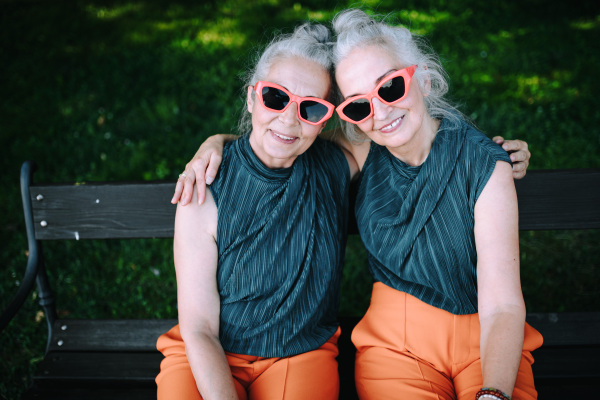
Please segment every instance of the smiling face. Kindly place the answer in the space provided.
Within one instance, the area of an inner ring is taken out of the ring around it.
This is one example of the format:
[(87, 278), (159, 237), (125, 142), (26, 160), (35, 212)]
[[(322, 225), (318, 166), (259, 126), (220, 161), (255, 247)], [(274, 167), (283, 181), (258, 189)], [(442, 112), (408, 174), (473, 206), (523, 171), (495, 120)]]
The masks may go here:
[[(372, 98), (373, 116), (356, 126), (372, 140), (379, 145), (385, 146), (397, 157), (412, 165), (418, 165), (423, 162), (428, 153), (437, 129), (437, 123), (427, 114), (424, 99), (424, 95), (416, 79), (412, 79), (408, 94), (403, 100), (391, 105), (386, 105), (376, 98)], [(388, 51), (378, 46), (371, 45), (356, 48), (336, 66), (336, 81), (344, 99), (361, 94), (370, 93), (383, 78), (397, 71), (410, 66), (399, 61)]]
[[(257, 157), (269, 168), (284, 168), (292, 165), (297, 156), (305, 152), (312, 144), (327, 122), (319, 125), (312, 125), (300, 120), (297, 114), (297, 104), (292, 102), (282, 114), (267, 109), (260, 103), (251, 86), (248, 90), (247, 103), (248, 110), (252, 115), (252, 132), (250, 136), (250, 144)], [(261, 80), (281, 85), (293, 94), (304, 97), (314, 97), (325, 99), (329, 92), (331, 83), (328, 72), (316, 63), (302, 58), (294, 57), (276, 61), (271, 67), (267, 75)]]

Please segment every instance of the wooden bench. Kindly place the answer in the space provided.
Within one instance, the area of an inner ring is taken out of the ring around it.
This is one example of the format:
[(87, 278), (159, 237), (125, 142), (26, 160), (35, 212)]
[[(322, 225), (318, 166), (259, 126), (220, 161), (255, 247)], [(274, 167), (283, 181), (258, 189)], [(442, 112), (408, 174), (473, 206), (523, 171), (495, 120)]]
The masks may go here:
[[(33, 386), (24, 399), (151, 399), (156, 397), (155, 381), (162, 355), (155, 350), (156, 338), (175, 324), (176, 320), (78, 320), (58, 318), (53, 294), (46, 273), (41, 247), (41, 241), (123, 238), (172, 238), (175, 207), (169, 203), (175, 182), (56, 184), (32, 184), (34, 164), (26, 161), (21, 170), (21, 185), (29, 249), (29, 257), (24, 279), (16, 295), (1, 316), (0, 330), (5, 327), (28, 296), (37, 280), (39, 298), (48, 322), (48, 344), (45, 356), (33, 378)], [(534, 374), (541, 399), (590, 398), (596, 389), (595, 383), (600, 377), (600, 308), (597, 312), (565, 313), (529, 313), (526, 320), (543, 334), (545, 341), (543, 347), (535, 352)], [(548, 170), (528, 172), (527, 177), (517, 182), (521, 230), (600, 229), (600, 170)], [(342, 333), (340, 340), (340, 355), (341, 399), (354, 399), (353, 365), (354, 349), (348, 336), (359, 318), (341, 317)], [(354, 225), (350, 233), (357, 233)]]

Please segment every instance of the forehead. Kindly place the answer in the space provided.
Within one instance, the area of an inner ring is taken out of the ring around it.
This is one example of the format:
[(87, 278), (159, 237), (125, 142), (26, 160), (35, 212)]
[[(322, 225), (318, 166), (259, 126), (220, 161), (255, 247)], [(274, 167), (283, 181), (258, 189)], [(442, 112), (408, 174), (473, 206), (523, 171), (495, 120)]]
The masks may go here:
[(278, 60), (274, 62), (264, 80), (281, 85), (287, 89), (293, 94), (305, 97), (311, 96), (321, 98), (326, 98), (330, 87), (331, 82), (329, 74), (325, 69), (318, 64), (312, 61), (297, 57), (291, 57)]
[(360, 93), (372, 90), (376, 86), (376, 82), (391, 71), (401, 69), (405, 67), (392, 52), (380, 46), (372, 45), (359, 47), (350, 52), (336, 67), (335, 75), (338, 86), (344, 95), (349, 92), (356, 93)]

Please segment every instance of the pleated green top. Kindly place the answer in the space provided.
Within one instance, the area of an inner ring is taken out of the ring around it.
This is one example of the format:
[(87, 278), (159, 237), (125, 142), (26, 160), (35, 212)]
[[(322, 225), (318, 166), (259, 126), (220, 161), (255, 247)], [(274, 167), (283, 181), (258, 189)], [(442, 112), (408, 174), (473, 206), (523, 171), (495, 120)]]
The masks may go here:
[(386, 148), (373, 143), (360, 176), (356, 207), (356, 216), (361, 237), (368, 252), (370, 270), (375, 280), (412, 295), (429, 304), (455, 314), (469, 314), (477, 312), (477, 259), (474, 235), (474, 208), (478, 197), (488, 181), (498, 160), (511, 163), (506, 151), (464, 121), (459, 129), (452, 129), (447, 120), (443, 120), (426, 161), (421, 166), (412, 167), (395, 158)]
[(250, 147), (248, 135), (226, 145), (219, 173), (210, 188), (218, 209), (217, 243), (218, 249), (218, 287), (221, 299), (220, 338), (223, 348), (228, 352), (265, 357), (284, 357), (306, 352), (320, 347), (334, 334), (338, 326), (337, 317), (340, 285), (346, 239), (348, 204), (349, 168), (344, 155), (335, 145), (319, 139), (303, 154), (298, 157), (290, 168), (268, 169), (256, 156)]

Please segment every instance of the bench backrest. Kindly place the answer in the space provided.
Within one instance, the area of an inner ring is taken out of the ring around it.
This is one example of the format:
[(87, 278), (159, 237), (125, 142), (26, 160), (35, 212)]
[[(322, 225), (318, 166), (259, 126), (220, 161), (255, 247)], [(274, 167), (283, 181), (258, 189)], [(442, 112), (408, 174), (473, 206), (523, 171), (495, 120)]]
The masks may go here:
[[(88, 183), (41, 185), (33, 185), (29, 187), (35, 233), (35, 238), (39, 240), (66, 239), (139, 238), (172, 237), (176, 206), (170, 203), (174, 188), (175, 181), (132, 183), (123, 182), (111, 183)], [(520, 230), (584, 229), (600, 228), (600, 170), (531, 170), (524, 179), (516, 181), (519, 203)]]

